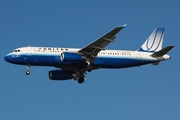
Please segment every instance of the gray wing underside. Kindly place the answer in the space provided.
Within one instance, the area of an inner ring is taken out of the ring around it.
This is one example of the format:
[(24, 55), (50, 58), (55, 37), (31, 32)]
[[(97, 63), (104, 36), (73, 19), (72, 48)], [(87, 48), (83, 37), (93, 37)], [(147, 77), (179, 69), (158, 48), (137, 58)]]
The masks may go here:
[(98, 53), (102, 50), (104, 50), (107, 45), (112, 42), (113, 42), (116, 37), (115, 35), (123, 28), (125, 27), (123, 26), (118, 27), (114, 28), (114, 29), (98, 39), (85, 47), (78, 51), (78, 52), (84, 54), (82, 55), (90, 56), (92, 58), (96, 57)]

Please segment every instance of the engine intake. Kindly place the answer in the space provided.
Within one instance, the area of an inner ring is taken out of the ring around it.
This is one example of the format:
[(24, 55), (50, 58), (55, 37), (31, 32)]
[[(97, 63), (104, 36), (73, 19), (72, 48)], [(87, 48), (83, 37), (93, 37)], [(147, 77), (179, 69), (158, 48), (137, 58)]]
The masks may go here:
[(64, 52), (62, 53), (61, 54), (61, 61), (68, 62), (76, 62), (85, 60), (85, 56), (81, 55), (83, 54), (75, 53), (68, 52)]
[(59, 70), (52, 70), (54, 71), (49, 71), (48, 76), (49, 74), (49, 79), (54, 80), (65, 80), (72, 79), (72, 77), (71, 73), (69, 73), (65, 71)]

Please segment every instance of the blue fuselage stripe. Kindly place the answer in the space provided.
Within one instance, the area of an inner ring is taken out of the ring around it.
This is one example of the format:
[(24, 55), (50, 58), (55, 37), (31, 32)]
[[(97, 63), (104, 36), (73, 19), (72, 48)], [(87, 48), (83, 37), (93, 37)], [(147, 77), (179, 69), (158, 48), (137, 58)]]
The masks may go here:
[[(40, 55), (12, 55), (7, 57), (10, 57), (5, 59), (9, 59), (9, 62), (16, 64), (22, 65), (26, 65), (29, 64), (33, 66), (47, 66), (64, 67), (68, 67), (76, 66), (80, 67), (84, 65), (83, 62), (74, 63), (70, 62), (62, 62), (60, 58), (60, 55), (51, 55), (44, 54)], [(129, 57), (125, 57), (117, 56), (116, 57), (112, 56), (98, 56), (94, 61), (92, 65), (97, 67), (104, 68), (121, 68), (137, 66), (147, 64), (153, 62), (149, 60), (143, 60), (143, 61), (139, 59)]]

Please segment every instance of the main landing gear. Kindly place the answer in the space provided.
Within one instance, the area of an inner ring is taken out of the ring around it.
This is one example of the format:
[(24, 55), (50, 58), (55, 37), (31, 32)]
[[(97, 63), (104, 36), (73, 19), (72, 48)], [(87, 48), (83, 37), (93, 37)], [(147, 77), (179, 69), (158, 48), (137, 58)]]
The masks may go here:
[(76, 72), (72, 74), (72, 78), (73, 77), (75, 81), (76, 79), (78, 83), (81, 84), (85, 81), (85, 77), (83, 72), (81, 71), (76, 71)]
[(30, 65), (25, 66), (27, 67), (26, 75), (29, 75), (30, 73)]
[(78, 79), (78, 83), (81, 84), (84, 82), (85, 78), (83, 77), (81, 77)]

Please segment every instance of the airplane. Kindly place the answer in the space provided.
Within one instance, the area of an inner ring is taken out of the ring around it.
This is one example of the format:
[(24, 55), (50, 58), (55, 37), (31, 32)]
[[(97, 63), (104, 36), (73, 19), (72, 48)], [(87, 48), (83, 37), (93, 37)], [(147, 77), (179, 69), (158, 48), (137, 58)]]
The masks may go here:
[(67, 80), (72, 79), (76, 80), (80, 84), (84, 82), (86, 78), (85, 79), (85, 74), (94, 70), (105, 68), (113, 69), (118, 68), (126, 68), (144, 65), (149, 64), (158, 65), (162, 61), (170, 59), (170, 55), (165, 54), (170, 51), (174, 46), (168, 46), (162, 49), (165, 28), (156, 28), (143, 44), (140, 48), (134, 51), (124, 50), (105, 50), (105, 48), (109, 43), (113, 42), (116, 37), (115, 35), (124, 28), (127, 26), (125, 25), (121, 26), (118, 26), (103, 36), (81, 49), (77, 48), (70, 48), (48, 47), (32, 47), (30, 46), (17, 48), (10, 53), (5, 56), (4, 58), (7, 62), (19, 65), (25, 65), (27, 68), (26, 75), (30, 75), (30, 66), (52, 66), (58, 69), (56, 69), (48, 72), (49, 79), (54, 80)]

